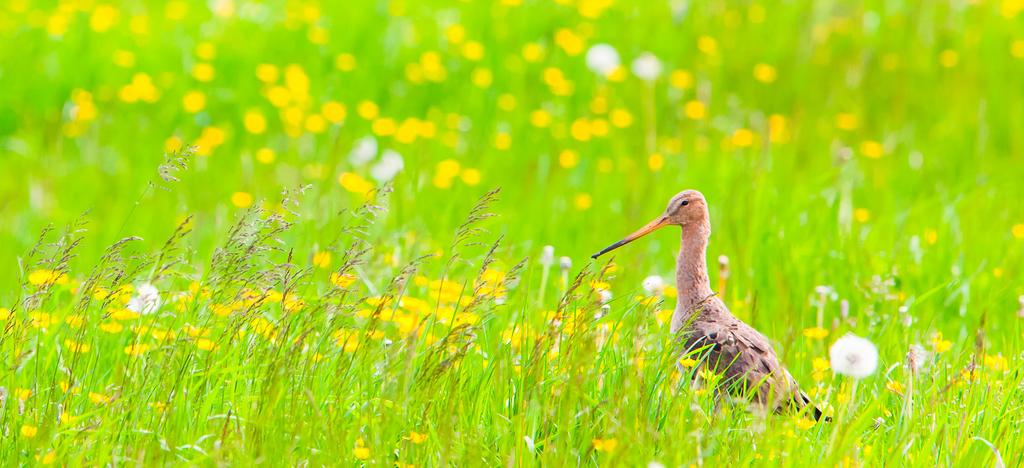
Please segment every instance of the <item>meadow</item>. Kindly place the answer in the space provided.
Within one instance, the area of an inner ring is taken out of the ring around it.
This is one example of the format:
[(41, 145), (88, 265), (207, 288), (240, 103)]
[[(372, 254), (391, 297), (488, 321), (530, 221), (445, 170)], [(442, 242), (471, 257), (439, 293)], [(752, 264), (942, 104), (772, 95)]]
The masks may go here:
[[(508, 0), (182, 1), (0, 0), (0, 465), (531, 466), (659, 466), (780, 465), (1021, 466), (1024, 461), (1024, 187), (1024, 4), (1021, 0), (936, 2)], [(735, 314), (771, 338), (783, 362), (831, 422), (817, 422), (803, 414), (760, 415), (688, 384), (700, 367), (678, 353), (667, 325), (678, 293), (672, 282), (679, 233), (668, 228), (593, 262), (588, 256), (659, 215), (672, 195), (689, 187), (707, 195), (713, 227), (709, 253), (712, 286)], [(848, 332), (872, 341), (880, 354), (877, 372), (858, 380), (832, 370), (828, 348)]]

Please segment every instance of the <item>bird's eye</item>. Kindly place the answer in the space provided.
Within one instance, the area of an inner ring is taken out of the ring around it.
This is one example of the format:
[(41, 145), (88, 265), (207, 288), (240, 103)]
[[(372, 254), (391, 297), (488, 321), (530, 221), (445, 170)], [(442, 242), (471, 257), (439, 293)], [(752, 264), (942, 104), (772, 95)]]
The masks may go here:
[(688, 200), (684, 200), (681, 202), (681, 206), (685, 206), (688, 205)]

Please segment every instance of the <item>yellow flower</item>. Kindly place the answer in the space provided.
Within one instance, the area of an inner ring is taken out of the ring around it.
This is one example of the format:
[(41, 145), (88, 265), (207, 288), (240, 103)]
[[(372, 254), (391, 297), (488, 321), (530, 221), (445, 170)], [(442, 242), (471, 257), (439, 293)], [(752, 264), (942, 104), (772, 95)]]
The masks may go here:
[(272, 149), (264, 147), (257, 150), (255, 154), (257, 161), (263, 164), (269, 164), (273, 163), (276, 158), (276, 154)]
[(340, 53), (335, 59), (335, 67), (339, 70), (345, 72), (351, 71), (356, 68), (357, 64), (355, 56), (349, 53)]
[(465, 168), (460, 173), (460, 179), (466, 184), (470, 186), (474, 186), (479, 184), (481, 180), (481, 174), (479, 170), (471, 168)]
[(48, 465), (52, 464), (56, 461), (57, 455), (54, 450), (50, 450), (45, 454), (41, 456), (37, 455), (36, 460), (40, 462), (40, 464), (44, 465)]
[(357, 459), (362, 460), (366, 460), (370, 458), (370, 452), (369, 448), (365, 446), (365, 441), (361, 438), (357, 439), (355, 448), (353, 450), (353, 454)]
[(415, 444), (421, 444), (428, 439), (428, 435), (424, 433), (419, 433), (415, 431), (410, 431), (410, 432), (407, 438)]
[(771, 65), (762, 63), (755, 65), (753, 70), (753, 74), (756, 80), (765, 83), (771, 83), (775, 81), (777, 77), (777, 70)]
[(830, 363), (828, 359), (817, 357), (815, 357), (812, 362), (813, 369), (812, 376), (813, 380), (820, 381), (824, 379), (826, 375), (826, 371), (830, 370)]
[(812, 428), (817, 422), (806, 417), (802, 417), (804, 418), (795, 419), (794, 423), (798, 429), (802, 430), (806, 430)]
[(105, 404), (113, 401), (113, 398), (104, 394), (95, 392), (89, 392), (88, 395), (89, 400), (93, 403), (99, 405)]
[(234, 192), (231, 197), (232, 204), (239, 208), (246, 208), (252, 205), (253, 201), (253, 196), (246, 192)]
[(856, 115), (851, 113), (841, 113), (836, 115), (835, 119), (836, 127), (843, 130), (850, 131), (855, 130), (859, 124), (858, 119)]
[(10, 319), (12, 315), (13, 315), (9, 309), (5, 308), (0, 308), (0, 321), (5, 321)]
[(330, 282), (336, 286), (340, 288), (346, 288), (356, 281), (357, 277), (351, 274), (340, 274), (336, 272), (332, 272), (330, 276)]
[(1004, 372), (1008, 370), (1008, 360), (1001, 355), (985, 355), (983, 360), (985, 367), (995, 371), (1000, 371)]
[(864, 208), (856, 208), (853, 214), (856, 221), (860, 223), (864, 223), (870, 220), (870, 211)]
[(17, 388), (14, 392), (15, 397), (20, 401), (24, 401), (31, 397), (32, 393), (31, 389), (23, 388)]
[(137, 343), (124, 347), (124, 353), (130, 356), (139, 356), (143, 354), (149, 350), (150, 346), (146, 344)]
[(272, 64), (263, 63), (258, 65), (256, 69), (256, 76), (261, 82), (268, 83), (272, 83), (277, 81), (279, 77), (279, 71), (278, 67)]
[(364, 100), (359, 103), (357, 107), (357, 114), (361, 117), (366, 120), (372, 120), (376, 118), (379, 114), (379, 107), (373, 101)]
[(314, 254), (312, 260), (313, 265), (322, 268), (327, 268), (330, 266), (332, 258), (331, 253), (327, 251), (321, 251)]
[(685, 358), (681, 358), (678, 362), (682, 367), (687, 368), (693, 368), (698, 362), (697, 360), (687, 357)]
[(675, 70), (670, 75), (670, 85), (679, 89), (689, 89), (693, 87), (694, 83), (693, 75), (689, 72), (684, 70)]
[(687, 117), (693, 120), (700, 120), (705, 118), (707, 113), (705, 104), (703, 102), (696, 100), (691, 100), (684, 105), (684, 112)]
[(207, 351), (211, 351), (217, 347), (214, 341), (206, 338), (201, 338), (196, 341), (195, 346), (201, 350)]
[(361, 195), (365, 195), (374, 189), (374, 185), (370, 182), (355, 173), (345, 172), (339, 176), (338, 181), (341, 186), (346, 190), (352, 193), (356, 193)]
[(1018, 239), (1024, 239), (1024, 223), (1018, 223), (1013, 226), (1011, 230), (1013, 236)]
[(829, 335), (829, 330), (819, 327), (811, 327), (803, 330), (803, 335), (808, 338), (817, 340), (821, 340), (825, 338)]
[(663, 168), (664, 164), (664, 157), (659, 153), (652, 153), (648, 158), (648, 166), (651, 171), (658, 172)]
[(125, 308), (121, 308), (115, 310), (110, 313), (110, 317), (116, 320), (124, 321), (129, 320), (133, 320), (139, 318), (140, 316), (139, 314), (129, 309)]
[(215, 76), (215, 68), (210, 64), (201, 62), (195, 64), (192, 69), (192, 75), (197, 81), (204, 82), (208, 82), (213, 80)]
[(35, 437), (38, 432), (38, 428), (35, 426), (26, 424), (21, 426), (20, 431), (21, 435), (26, 438), (30, 439)]
[(614, 438), (608, 439), (604, 439), (596, 438), (592, 440), (592, 446), (596, 451), (601, 452), (609, 453), (614, 451), (618, 445), (618, 440)]
[(182, 101), (185, 111), (191, 113), (197, 113), (204, 109), (206, 105), (206, 95), (200, 91), (189, 91), (183, 96)]
[(574, 205), (577, 210), (582, 211), (588, 210), (592, 205), (592, 198), (590, 194), (584, 193), (578, 193), (574, 198)]
[(29, 274), (28, 279), (29, 283), (35, 286), (46, 284), (53, 284), (64, 285), (68, 283), (67, 275), (62, 272), (51, 270), (42, 269), (34, 271)]
[(266, 131), (267, 125), (266, 119), (262, 113), (254, 109), (248, 111), (244, 116), (243, 121), (244, 127), (249, 133), (256, 134), (261, 134)]
[(884, 146), (879, 142), (871, 140), (866, 140), (860, 144), (860, 151), (865, 157), (873, 159), (878, 159), (884, 156), (885, 152)]
[(124, 327), (120, 323), (112, 321), (100, 323), (99, 327), (101, 331), (112, 334), (122, 331)]
[(579, 160), (578, 154), (574, 151), (566, 149), (562, 151), (559, 155), (559, 165), (562, 167), (567, 169), (575, 167), (578, 164)]
[(321, 107), (321, 113), (330, 123), (338, 123), (344, 120), (347, 114), (347, 108), (342, 104), (335, 101), (327, 101)]
[(948, 340), (943, 339), (943, 336), (941, 332), (937, 332), (931, 339), (931, 343), (935, 352), (938, 353), (943, 353), (950, 350), (952, 347), (952, 342)]
[(886, 382), (886, 389), (890, 391), (899, 395), (904, 395), (904, 387), (901, 382), (891, 380)]
[(91, 347), (89, 344), (79, 342), (68, 339), (64, 340), (64, 344), (68, 349), (72, 353), (78, 354), (83, 353), (90, 351)]

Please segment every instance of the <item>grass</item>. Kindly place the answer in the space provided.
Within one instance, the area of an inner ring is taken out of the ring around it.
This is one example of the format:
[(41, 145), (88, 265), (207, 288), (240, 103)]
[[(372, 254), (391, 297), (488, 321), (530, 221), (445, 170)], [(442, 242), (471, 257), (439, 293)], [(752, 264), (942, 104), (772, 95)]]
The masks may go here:
[[(9, 464), (527, 465), (880, 464), (897, 460), (909, 465), (1023, 464), (1021, 384), (1024, 194), (1020, 188), (1024, 89), (1024, 16), (1019, 2), (927, 3), (502, 1), (442, 2), (145, 2), (129, 5), (11, 0), (0, 6), (0, 41), (0, 80), (0, 347), (0, 458)], [(657, 215), (671, 195), (685, 188), (699, 188), (711, 203), (711, 282), (735, 314), (770, 337), (794, 377), (835, 420), (816, 424), (801, 415), (758, 416), (687, 384), (695, 368), (680, 374), (665, 318), (674, 305), (673, 290), (650, 295), (640, 285), (649, 274), (671, 278), (678, 234), (663, 231), (616, 251), (612, 263), (587, 257)], [(848, 332), (869, 338), (880, 349), (879, 371), (856, 383), (828, 369), (828, 345)], [(624, 67), (604, 77), (586, 68), (585, 51), (596, 42), (612, 44)], [(630, 62), (647, 50), (662, 60), (665, 72), (651, 83), (629, 73)], [(158, 310), (142, 315), (126, 309), (149, 282), (160, 292)], [(378, 165), (386, 149), (399, 153), (404, 167), (388, 182)], [(912, 377), (905, 358), (914, 344), (930, 351), (924, 367)], [(358, 147), (371, 135), (377, 144), (369, 162), (360, 162)], [(540, 260), (545, 245), (556, 248), (553, 267)], [(715, 265), (720, 254), (730, 259), (727, 280)], [(613, 293), (606, 309), (598, 301), (601, 288)]]

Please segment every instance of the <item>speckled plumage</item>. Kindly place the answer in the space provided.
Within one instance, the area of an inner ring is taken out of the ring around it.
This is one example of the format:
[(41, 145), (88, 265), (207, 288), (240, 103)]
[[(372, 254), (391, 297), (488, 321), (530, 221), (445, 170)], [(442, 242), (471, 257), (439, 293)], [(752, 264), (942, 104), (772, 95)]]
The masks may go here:
[[(734, 316), (711, 289), (707, 271), (706, 252), (711, 230), (707, 204), (703, 195), (696, 190), (686, 190), (672, 198), (664, 214), (643, 228), (599, 253), (595, 257), (634, 240), (663, 226), (678, 225), (683, 229), (680, 250), (677, 258), (676, 279), (678, 298), (671, 324), (671, 331), (682, 340), (687, 351), (697, 351), (694, 355), (702, 358), (702, 365), (722, 376), (720, 386), (734, 395), (745, 396), (773, 411), (802, 410), (811, 403), (809, 399), (779, 360), (769, 340), (762, 334)], [(818, 420), (821, 416), (821, 412), (813, 407), (808, 410)]]

